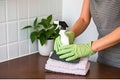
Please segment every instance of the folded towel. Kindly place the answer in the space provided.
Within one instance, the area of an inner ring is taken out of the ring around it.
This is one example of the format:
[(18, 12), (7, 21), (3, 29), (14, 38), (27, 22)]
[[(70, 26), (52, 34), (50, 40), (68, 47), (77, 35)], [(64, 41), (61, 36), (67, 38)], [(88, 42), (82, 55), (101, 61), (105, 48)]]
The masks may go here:
[(68, 69), (86, 69), (86, 66), (88, 62), (88, 57), (83, 57), (85, 58), (80, 58), (80, 59), (79, 63), (75, 64), (70, 63), (56, 60), (50, 58), (47, 60), (47, 64), (61, 67)]
[(71, 63), (71, 62), (62, 61), (58, 59), (58, 56), (52, 55), (55, 53), (51, 52), (49, 57), (45, 66), (45, 69), (49, 71), (56, 72), (65, 73), (79, 75), (86, 75), (88, 71), (90, 66), (90, 62), (88, 62), (89, 57), (80, 58), (80, 59), (76, 61)]
[[(73, 68), (75, 69), (65, 68), (64, 67), (62, 64), (63, 67), (56, 66), (56, 64), (54, 64), (55, 60), (52, 65), (48, 62), (45, 66), (45, 69), (53, 72), (65, 73), (79, 75), (86, 75), (88, 71), (90, 66), (90, 62), (88, 62), (85, 69)], [(59, 63), (58, 62), (58, 64), (59, 64)]]

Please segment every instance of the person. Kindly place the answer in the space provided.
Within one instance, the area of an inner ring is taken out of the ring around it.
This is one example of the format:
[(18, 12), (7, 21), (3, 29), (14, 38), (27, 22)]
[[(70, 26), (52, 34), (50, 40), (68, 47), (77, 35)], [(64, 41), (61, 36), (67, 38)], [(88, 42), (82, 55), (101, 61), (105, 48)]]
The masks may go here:
[[(120, 68), (120, 0), (84, 0), (81, 14), (80, 16), (73, 26), (70, 30), (71, 31), (66, 32), (66, 33), (69, 38), (70, 44), (68, 45), (62, 45), (60, 40), (60, 36), (57, 37), (55, 41), (54, 49), (57, 51), (57, 55), (59, 55), (59, 58), (64, 59), (67, 61), (75, 60), (76, 59), (82, 57), (94, 55), (97, 51), (98, 53), (98, 57), (97, 61), (104, 64), (115, 67)], [(93, 18), (94, 22), (97, 27), (97, 28), (99, 35), (98, 39), (94, 41), (91, 41), (87, 43), (81, 44), (82, 43), (77, 44), (73, 44), (75, 37), (76, 37), (83, 33), (88, 26), (90, 22), (91, 18)]]

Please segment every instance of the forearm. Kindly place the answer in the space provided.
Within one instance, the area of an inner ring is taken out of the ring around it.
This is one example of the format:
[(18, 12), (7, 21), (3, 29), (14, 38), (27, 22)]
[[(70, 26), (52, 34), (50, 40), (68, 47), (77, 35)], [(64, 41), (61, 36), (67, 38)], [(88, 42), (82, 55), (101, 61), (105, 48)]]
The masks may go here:
[(82, 33), (82, 31), (83, 33), (85, 29), (86, 29), (88, 25), (89, 24), (85, 22), (84, 19), (78, 19), (74, 25), (71, 29), (70, 31), (74, 33), (75, 37), (76, 37)]
[(93, 41), (92, 46), (92, 50), (96, 52), (99, 51), (103, 50), (107, 48), (117, 44), (120, 43), (120, 27), (117, 28), (113, 31), (107, 35), (95, 41)]
[(76, 37), (82, 33), (87, 27), (89, 24), (91, 19), (90, 6), (90, 0), (84, 0), (82, 9), (81, 14), (79, 18), (73, 26), (71, 30), (69, 31), (71, 31), (75, 34), (75, 38)]

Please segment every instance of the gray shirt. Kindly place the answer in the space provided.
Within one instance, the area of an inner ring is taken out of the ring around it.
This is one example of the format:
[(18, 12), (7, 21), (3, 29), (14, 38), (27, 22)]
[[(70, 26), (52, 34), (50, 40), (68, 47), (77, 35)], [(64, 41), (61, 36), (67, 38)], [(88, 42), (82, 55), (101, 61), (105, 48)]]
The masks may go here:
[[(120, 26), (120, 0), (90, 0), (90, 8), (91, 14), (96, 25), (99, 33), (99, 38), (100, 38), (108, 34), (118, 27)], [(106, 64), (112, 66), (120, 68), (120, 43), (116, 45), (104, 50), (100, 51), (98, 55), (98, 62)]]

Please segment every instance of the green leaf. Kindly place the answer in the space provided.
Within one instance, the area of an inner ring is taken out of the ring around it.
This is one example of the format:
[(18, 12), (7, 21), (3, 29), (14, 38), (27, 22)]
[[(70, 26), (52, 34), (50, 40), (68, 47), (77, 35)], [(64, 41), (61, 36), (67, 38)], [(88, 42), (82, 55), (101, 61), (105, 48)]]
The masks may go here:
[(50, 27), (52, 28), (49, 28), (45, 34), (46, 34), (47, 38), (51, 38), (51, 36), (54, 32), (55, 34), (55, 27), (53, 26)]
[(47, 21), (49, 25), (52, 20), (52, 15), (50, 15), (47, 17)]
[(39, 36), (45, 33), (45, 29), (43, 29), (39, 31)]
[(29, 25), (24, 27), (21, 29), (25, 29), (32, 28), (32, 27), (33, 26)]
[(47, 32), (43, 29), (39, 31), (39, 35), (38, 39), (40, 40), (41, 45), (45, 44), (45, 43), (47, 39), (45, 33)]
[(50, 23), (52, 20), (52, 15), (49, 15), (45, 20), (44, 18), (41, 20), (42, 21), (37, 24), (41, 25), (45, 28), (49, 28), (53, 25)]
[(57, 24), (53, 24), (55, 23), (51, 24), (56, 28), (57, 28)]
[(41, 25), (45, 28), (47, 28), (47, 20), (46, 19), (42, 19), (41, 21)]
[(51, 38), (50, 37), (54, 32), (54, 30), (52, 29), (49, 30), (48, 29), (46, 34), (47, 38)]
[(39, 37), (39, 38), (41, 45), (44, 45), (47, 40), (47, 39), (44, 34)]
[(54, 39), (58, 37), (59, 35), (59, 33), (60, 29), (58, 29), (60, 28), (56, 29), (52, 36), (54, 37)]
[(59, 34), (60, 30), (59, 28), (55, 30), (56, 34)]
[(37, 38), (39, 34), (39, 33), (35, 31), (31, 33), (30, 36), (31, 42), (34, 43), (34, 42)]
[(34, 25), (33, 23), (35, 29), (37, 25), (38, 18), (36, 17), (35, 21), (34, 19)]

